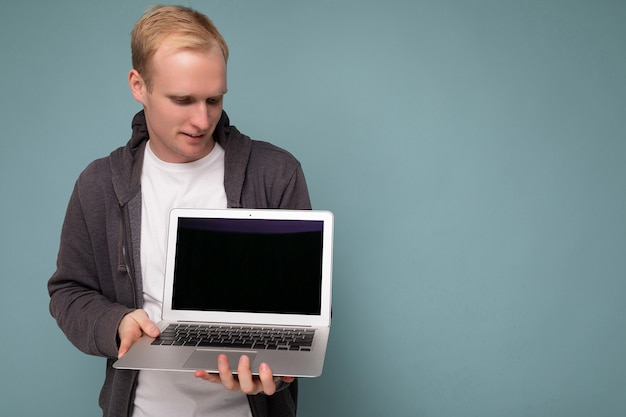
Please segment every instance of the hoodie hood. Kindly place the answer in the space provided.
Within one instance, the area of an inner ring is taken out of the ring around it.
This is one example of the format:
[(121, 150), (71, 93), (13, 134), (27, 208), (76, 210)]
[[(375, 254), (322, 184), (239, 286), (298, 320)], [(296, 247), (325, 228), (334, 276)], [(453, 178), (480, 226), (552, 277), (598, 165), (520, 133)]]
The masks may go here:
[[(148, 140), (149, 136), (145, 116), (145, 112), (142, 110), (135, 115), (132, 121), (132, 135), (128, 144), (131, 149), (138, 149), (142, 143)], [(214, 140), (222, 145), (230, 132), (230, 121), (225, 111), (222, 111), (221, 117), (216, 126), (213, 136)]]

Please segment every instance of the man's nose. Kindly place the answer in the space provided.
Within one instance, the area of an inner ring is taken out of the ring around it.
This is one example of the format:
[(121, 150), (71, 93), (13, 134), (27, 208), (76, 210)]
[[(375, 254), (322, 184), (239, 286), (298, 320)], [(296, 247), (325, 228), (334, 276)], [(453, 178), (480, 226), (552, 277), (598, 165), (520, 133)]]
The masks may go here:
[(191, 122), (194, 127), (201, 131), (205, 131), (209, 129), (210, 122), (210, 118), (208, 110), (208, 106), (204, 103), (199, 103), (194, 107)]

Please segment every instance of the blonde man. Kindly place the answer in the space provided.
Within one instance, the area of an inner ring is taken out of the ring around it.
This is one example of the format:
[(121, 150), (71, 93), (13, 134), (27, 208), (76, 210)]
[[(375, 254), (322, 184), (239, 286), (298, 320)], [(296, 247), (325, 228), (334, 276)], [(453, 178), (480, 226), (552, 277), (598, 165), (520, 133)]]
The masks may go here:
[(133, 132), (129, 143), (89, 165), (77, 180), (65, 217), (56, 271), (48, 283), (51, 312), (70, 341), (82, 351), (107, 358), (106, 378), (99, 398), (104, 416), (255, 416), (296, 416), (297, 380), (288, 377), (274, 378), (268, 364), (261, 365), (258, 378), (251, 375), (249, 358), (242, 355), (235, 378), (224, 355), (219, 360), (219, 375), (199, 370), (195, 374), (116, 370), (111, 366), (115, 359), (123, 355), (142, 334), (158, 335), (157, 321), (161, 311), (167, 213), (175, 206), (223, 208), (231, 207), (307, 209), (311, 206), (303, 173), (299, 162), (287, 152), (268, 143), (251, 140), (231, 125), (223, 107), (223, 98), (227, 91), (227, 72), (228, 47), (217, 29), (206, 16), (189, 8), (176, 6), (150, 8), (134, 27), (131, 38), (133, 68), (128, 77), (131, 94), (144, 108), (133, 118)]

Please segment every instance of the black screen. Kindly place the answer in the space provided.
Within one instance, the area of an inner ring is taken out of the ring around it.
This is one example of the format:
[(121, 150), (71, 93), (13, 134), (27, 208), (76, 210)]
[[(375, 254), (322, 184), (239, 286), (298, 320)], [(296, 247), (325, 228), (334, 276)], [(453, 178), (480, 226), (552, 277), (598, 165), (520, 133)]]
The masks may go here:
[(319, 314), (321, 307), (321, 290), (323, 221), (281, 220), (180, 218), (178, 229), (172, 307), (179, 310), (193, 310), (303, 314)]

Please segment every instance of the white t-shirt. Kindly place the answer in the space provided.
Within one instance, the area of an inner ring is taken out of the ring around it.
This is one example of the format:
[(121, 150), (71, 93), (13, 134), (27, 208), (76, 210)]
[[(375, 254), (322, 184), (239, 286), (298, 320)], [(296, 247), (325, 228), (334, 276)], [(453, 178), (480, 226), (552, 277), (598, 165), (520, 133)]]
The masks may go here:
[[(157, 158), (147, 143), (142, 174), (141, 264), (143, 279), (143, 290), (144, 308), (152, 321), (157, 322), (161, 319), (168, 217), (171, 209), (177, 207), (208, 208), (227, 208), (227, 201), (224, 186), (224, 149), (217, 143), (209, 155), (197, 161), (181, 164), (166, 163)], [(245, 394), (228, 391), (220, 385), (197, 379), (189, 372), (140, 371), (134, 406), (133, 417), (183, 417), (188, 416), (251, 417), (251, 412)]]

